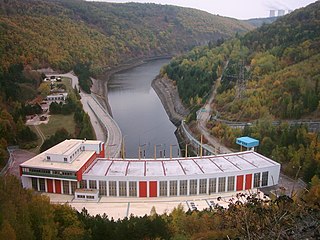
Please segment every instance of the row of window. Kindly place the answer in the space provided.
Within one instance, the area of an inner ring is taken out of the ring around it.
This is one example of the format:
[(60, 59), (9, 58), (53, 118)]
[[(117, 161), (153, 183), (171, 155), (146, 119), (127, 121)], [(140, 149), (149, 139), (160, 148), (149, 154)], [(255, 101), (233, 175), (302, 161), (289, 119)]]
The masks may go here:
[[(62, 183), (62, 194), (74, 194), (74, 193), (77, 188), (77, 182), (73, 181), (67, 181), (63, 180)], [(32, 188), (37, 191), (44, 192), (46, 192), (46, 188), (45, 183), (46, 180), (42, 178), (31, 178)]]
[(48, 174), (54, 175), (71, 176), (76, 176), (76, 173), (72, 172), (55, 170), (39, 169), (33, 168), (22, 168), (23, 173), (32, 173), (50, 175)]
[(77, 194), (77, 198), (84, 199), (94, 199), (94, 196), (90, 195), (83, 195)]
[[(183, 180), (159, 181), (158, 196), (164, 196), (191, 195), (202, 194), (209, 194), (218, 192), (235, 191), (235, 184), (236, 176), (229, 176), (227, 177), (220, 177), (216, 178)], [(138, 182), (134, 181), (110, 181), (82, 180), (79, 184), (79, 188), (99, 189), (100, 195), (109, 196), (121, 196), (125, 197), (127, 196), (134, 197), (138, 196)], [(253, 188), (263, 187), (268, 185), (268, 172), (253, 173)], [(77, 182), (62, 180), (62, 194), (74, 194), (77, 187)], [(32, 178), (32, 188), (38, 191), (46, 192), (45, 183), (45, 179), (37, 178)], [(189, 182), (189, 192), (188, 189), (188, 180)], [(118, 187), (118, 193), (116, 192)]]

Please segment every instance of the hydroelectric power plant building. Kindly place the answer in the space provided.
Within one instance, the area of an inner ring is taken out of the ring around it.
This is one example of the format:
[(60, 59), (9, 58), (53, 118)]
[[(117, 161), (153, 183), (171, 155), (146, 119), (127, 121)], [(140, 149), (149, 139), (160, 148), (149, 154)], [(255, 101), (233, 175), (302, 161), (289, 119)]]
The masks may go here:
[(32, 188), (37, 191), (60, 194), (74, 194), (76, 199), (96, 199), (100, 196), (125, 197), (163, 197), (206, 194), (211, 194), (225, 192), (231, 192), (272, 186), (278, 184), (280, 169), (280, 164), (253, 151), (248, 151), (226, 154), (199, 157), (155, 159), (109, 159), (105, 157), (105, 147), (103, 142), (88, 140), (75, 140), (71, 139), (62, 142), (20, 165), (20, 170), (22, 182), (25, 188)]

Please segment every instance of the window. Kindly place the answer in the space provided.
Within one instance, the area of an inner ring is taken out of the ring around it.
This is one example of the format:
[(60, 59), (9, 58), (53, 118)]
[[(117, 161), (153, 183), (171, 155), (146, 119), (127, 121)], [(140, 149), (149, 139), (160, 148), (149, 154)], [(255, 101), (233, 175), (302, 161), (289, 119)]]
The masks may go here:
[(260, 187), (260, 175), (262, 174), (258, 173), (254, 173), (254, 178), (253, 187), (256, 188)]
[(31, 178), (32, 184), (32, 188), (37, 191), (38, 191), (38, 182), (37, 178)]
[(210, 178), (209, 181), (209, 194), (214, 193), (216, 193), (216, 178)]
[(50, 156), (47, 156), (47, 160), (50, 161), (51, 160)]
[(85, 198), (85, 195), (77, 195), (77, 198)]
[(181, 180), (180, 183), (180, 195), (187, 195), (187, 180)]
[(227, 191), (234, 191), (235, 187), (235, 176), (229, 176), (228, 178), (228, 182)]
[(177, 181), (170, 181), (170, 196), (177, 196)]
[(218, 192), (225, 192), (225, 189), (226, 177), (219, 177), (218, 188)]
[(262, 186), (267, 186), (268, 184), (268, 172), (263, 172), (262, 175)]
[(94, 199), (94, 196), (88, 195), (85, 197), (88, 199)]
[(116, 181), (109, 181), (109, 196), (117, 196), (116, 187)]
[(160, 194), (158, 195), (163, 196), (167, 196), (167, 181), (160, 181)]
[(89, 180), (89, 188), (92, 189), (97, 189), (97, 184), (96, 180)]
[(77, 187), (77, 182), (71, 181), (71, 194), (74, 194)]
[(200, 179), (199, 194), (206, 194), (207, 190), (207, 179)]
[(45, 192), (45, 179), (39, 178), (39, 189), (41, 192)]
[(69, 181), (67, 181), (63, 180), (63, 193), (66, 194), (70, 194), (69, 189)]
[(126, 183), (128, 182), (124, 181), (119, 181), (119, 196), (127, 196), (127, 188)]
[(85, 180), (81, 180), (80, 183), (80, 188), (82, 189), (86, 189), (87, 187), (87, 181)]
[(67, 158), (64, 158), (64, 162), (67, 162)]
[(197, 179), (194, 179), (190, 180), (190, 195), (194, 195), (197, 194)]
[(106, 196), (107, 194), (107, 188), (106, 181), (99, 181), (99, 191), (100, 195), (102, 195)]
[(129, 196), (136, 197), (137, 195), (137, 182), (130, 181), (129, 184)]

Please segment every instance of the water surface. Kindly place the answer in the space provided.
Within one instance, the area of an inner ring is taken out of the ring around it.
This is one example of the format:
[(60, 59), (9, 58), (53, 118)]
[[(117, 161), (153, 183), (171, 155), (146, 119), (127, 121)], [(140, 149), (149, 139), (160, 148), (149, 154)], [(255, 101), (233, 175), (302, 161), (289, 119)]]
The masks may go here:
[(125, 140), (125, 147), (126, 157), (131, 158), (138, 158), (138, 153), (139, 145), (141, 146), (142, 158), (145, 152), (146, 157), (154, 157), (154, 146), (156, 145), (157, 158), (165, 156), (169, 158), (169, 151), (170, 145), (173, 145), (173, 156), (177, 157), (178, 151), (178, 143), (174, 133), (176, 128), (169, 119), (159, 98), (151, 86), (152, 81), (159, 72), (161, 67), (165, 64), (169, 62), (169, 59), (161, 59), (148, 62), (142, 65), (113, 75), (108, 84), (108, 97), (114, 119), (118, 124), (121, 130)]

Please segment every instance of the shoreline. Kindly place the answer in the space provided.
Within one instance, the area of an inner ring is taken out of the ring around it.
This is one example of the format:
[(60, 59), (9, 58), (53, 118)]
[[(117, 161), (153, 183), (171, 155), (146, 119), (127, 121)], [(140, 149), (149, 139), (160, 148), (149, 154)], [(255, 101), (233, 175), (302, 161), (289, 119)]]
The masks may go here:
[(172, 55), (165, 55), (161, 56), (157, 56), (153, 57), (143, 58), (132, 59), (127, 62), (121, 64), (108, 70), (107, 70), (102, 74), (101, 74), (95, 79), (92, 78), (93, 82), (92, 89), (92, 93), (96, 95), (99, 101), (105, 108), (112, 117), (113, 117), (111, 107), (108, 100), (108, 86), (107, 86), (109, 81), (114, 74), (127, 70), (141, 65), (149, 61), (160, 59), (167, 59), (172, 58)]
[(163, 78), (158, 75), (152, 82), (151, 86), (155, 91), (161, 101), (162, 104), (171, 122), (176, 126), (180, 126), (182, 120), (189, 114), (189, 110), (184, 106), (179, 96), (177, 88), (174, 84), (173, 81), (165, 78)]

